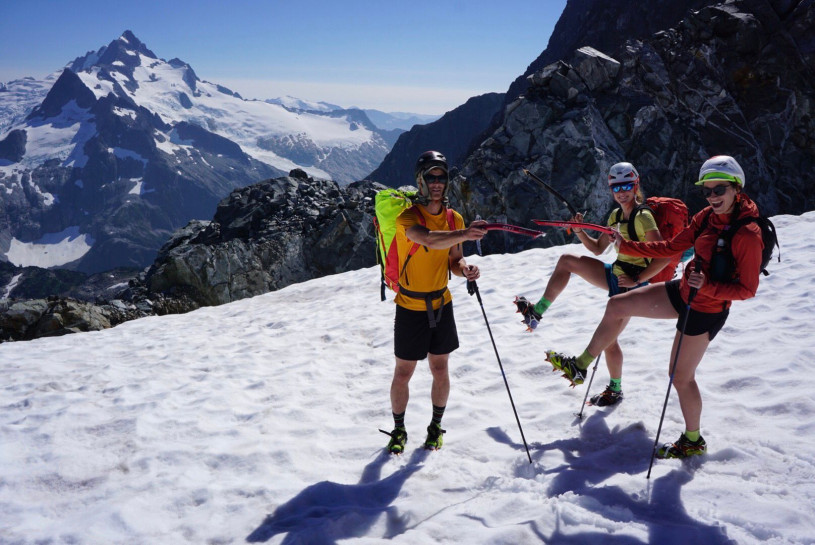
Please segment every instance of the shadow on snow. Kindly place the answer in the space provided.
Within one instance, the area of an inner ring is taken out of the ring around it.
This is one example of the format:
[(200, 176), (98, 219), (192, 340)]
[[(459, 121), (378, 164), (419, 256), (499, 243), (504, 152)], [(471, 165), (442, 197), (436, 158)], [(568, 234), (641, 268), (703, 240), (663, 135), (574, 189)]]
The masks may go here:
[(393, 537), (402, 533), (407, 529), (407, 522), (391, 504), (396, 498), (407, 479), (421, 467), (421, 462), (427, 457), (427, 451), (416, 449), (406, 465), (384, 479), (380, 478), (383, 465), (391, 459), (391, 455), (384, 451), (365, 467), (359, 483), (352, 485), (324, 481), (311, 485), (287, 502), (281, 505), (271, 514), (245, 540), (249, 542), (264, 542), (279, 534), (287, 534), (282, 543), (287, 544), (304, 543), (326, 545), (348, 538), (364, 536), (381, 515), (386, 514), (386, 537)]
[[(610, 430), (605, 420), (608, 412), (596, 411), (580, 427), (580, 436), (576, 438), (557, 440), (547, 444), (535, 443), (529, 446), (538, 469), (532, 475), (523, 465), (518, 468), (516, 476), (530, 478), (540, 473), (555, 475), (546, 494), (551, 498), (570, 492), (579, 497), (579, 505), (605, 519), (626, 523), (631, 522), (646, 525), (649, 533), (648, 543), (673, 544), (703, 543), (707, 545), (736, 544), (726, 536), (725, 528), (693, 520), (683, 506), (680, 494), (682, 486), (691, 481), (695, 470), (705, 462), (705, 457), (678, 462), (683, 466), (648, 482), (648, 494), (629, 494), (618, 486), (601, 484), (611, 477), (623, 473), (645, 480), (653, 442), (640, 422), (625, 428)], [(540, 529), (538, 520), (526, 523), (547, 543), (570, 544), (599, 543), (615, 545), (633, 545), (644, 543), (631, 536), (613, 534), (606, 532), (580, 532), (564, 534), (560, 528), (560, 515), (557, 526), (550, 536), (545, 536)], [(495, 441), (509, 445), (522, 452), (524, 445), (516, 443), (497, 427), (486, 431)], [(562, 453), (565, 462), (555, 467), (545, 467), (539, 462), (546, 452), (556, 450)], [(560, 510), (567, 510), (573, 504), (564, 502)], [(654, 463), (676, 463), (656, 461)]]

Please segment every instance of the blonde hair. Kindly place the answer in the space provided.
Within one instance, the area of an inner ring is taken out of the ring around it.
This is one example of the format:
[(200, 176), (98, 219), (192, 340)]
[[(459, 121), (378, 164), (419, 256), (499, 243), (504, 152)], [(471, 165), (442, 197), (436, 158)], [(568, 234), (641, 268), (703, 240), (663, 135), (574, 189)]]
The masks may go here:
[(645, 202), (645, 198), (641, 188), (641, 186), (640, 182), (637, 182), (637, 189), (635, 197), (635, 201), (639, 204), (643, 204)]

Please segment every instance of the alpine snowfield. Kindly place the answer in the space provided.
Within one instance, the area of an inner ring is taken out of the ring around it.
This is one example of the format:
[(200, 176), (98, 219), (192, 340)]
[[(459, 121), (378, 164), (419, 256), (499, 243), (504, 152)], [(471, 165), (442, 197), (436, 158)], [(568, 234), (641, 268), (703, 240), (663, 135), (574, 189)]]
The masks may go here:
[[(697, 375), (705, 404), (702, 427), (710, 453), (689, 461), (656, 461), (649, 481), (646, 474), (668, 382), (667, 369), (674, 322), (633, 319), (621, 338), (626, 357), (623, 385), (626, 399), (613, 409), (586, 407), (582, 421), (577, 419), (586, 385), (573, 389), (542, 360), (545, 348), (580, 353), (603, 313), (606, 294), (575, 277), (534, 334), (525, 332), (511, 302), (516, 294), (538, 299), (560, 253), (585, 253), (578, 245), (469, 259), (482, 267), (480, 290), (532, 458), (529, 464), (479, 304), (457, 276), (451, 283), (462, 348), (451, 356), (452, 391), (444, 421), (445, 445), (438, 453), (420, 449), (430, 417), (430, 374), (422, 361), (413, 379), (407, 417), (409, 437), (406, 454), (395, 458), (383, 453), (388, 438), (376, 429), (392, 429), (388, 394), (392, 370), (392, 302), (379, 302), (379, 270), (370, 268), (315, 280), (251, 299), (181, 315), (140, 319), (106, 331), (0, 345), (0, 544), (24, 544), (379, 543), (386, 537), (396, 543), (815, 544), (815, 338), (815, 276), (815, 211), (799, 216), (776, 216), (783, 262), (773, 262), (754, 300), (735, 302), (729, 319), (702, 362)], [(672, 391), (660, 441), (675, 441), (683, 427), (676, 396)], [(602, 359), (590, 391), (601, 391), (609, 378)]]

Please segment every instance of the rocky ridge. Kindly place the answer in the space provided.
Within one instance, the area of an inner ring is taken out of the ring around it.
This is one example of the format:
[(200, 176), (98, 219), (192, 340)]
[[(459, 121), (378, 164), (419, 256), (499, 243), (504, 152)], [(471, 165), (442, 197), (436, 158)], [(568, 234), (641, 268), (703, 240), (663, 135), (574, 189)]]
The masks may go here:
[[(815, 77), (811, 31), (815, 5), (811, 2), (770, 2), (763, 0), (741, 0), (704, 8), (689, 15), (675, 28), (662, 31), (645, 40), (630, 41), (612, 56), (587, 46), (531, 75), (526, 93), (507, 107), (504, 123), (468, 157), (453, 185), (453, 201), (470, 219), (478, 215), (528, 226), (532, 218), (563, 219), (569, 215), (562, 205), (522, 172), (529, 168), (579, 208), (588, 211), (587, 221), (605, 222), (611, 203), (604, 179), (608, 168), (617, 161), (630, 161), (640, 170), (645, 194), (679, 197), (695, 212), (706, 204), (693, 184), (702, 161), (715, 154), (736, 156), (747, 173), (747, 191), (766, 215), (803, 212), (815, 208)], [(489, 238), (483, 245), (491, 252), (515, 251), (532, 246), (558, 244), (567, 241), (563, 230), (552, 230), (547, 238), (533, 240), (510, 235)]]

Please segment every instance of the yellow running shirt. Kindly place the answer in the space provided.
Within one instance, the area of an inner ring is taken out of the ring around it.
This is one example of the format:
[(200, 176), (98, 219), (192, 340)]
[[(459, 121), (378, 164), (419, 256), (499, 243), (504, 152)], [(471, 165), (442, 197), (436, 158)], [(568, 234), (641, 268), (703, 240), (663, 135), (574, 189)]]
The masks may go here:
[[(635, 231), (639, 240), (642, 241), (646, 240), (646, 233), (654, 230), (658, 230), (654, 216), (650, 210), (644, 209), (635, 215)], [(611, 227), (616, 227), (620, 232), (624, 240), (630, 240), (628, 229), (628, 220), (616, 221), (619, 211), (619, 217), (622, 218), (622, 211), (618, 209), (614, 209), (611, 213), (606, 224)], [(618, 253), (618, 260), (643, 268), (647, 267), (648, 261), (644, 258), (631, 256), (623, 253)], [(619, 276), (624, 273), (620, 266), (615, 263), (612, 272), (615, 276)]]
[[(407, 209), (397, 218), (395, 240), (398, 248), (400, 277), (399, 284), (412, 292), (431, 292), (445, 288), (448, 282), (449, 258), (450, 249), (430, 249), (420, 246), (407, 263), (407, 267), (402, 270), (413, 242), (407, 238), (406, 232), (411, 226), (422, 225), (414, 210)], [(450, 231), (447, 219), (447, 209), (443, 208), (439, 214), (431, 215), (423, 205), (415, 205), (425, 219), (425, 226), (431, 231)], [(415, 299), (398, 292), (394, 300), (397, 305), (410, 310), (425, 311), (426, 305), (424, 299)], [(460, 214), (453, 211), (454, 221), (456, 229), (465, 229), (464, 220)], [(450, 292), (446, 291), (444, 295), (444, 304), (449, 303), (452, 298)], [(442, 299), (436, 299), (433, 303), (433, 308), (438, 310)]]

